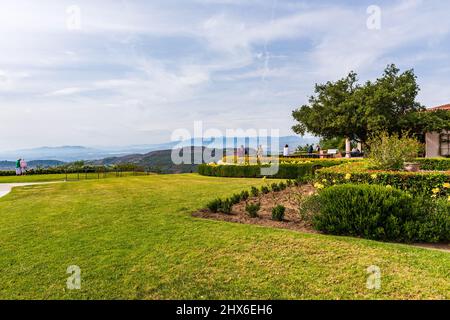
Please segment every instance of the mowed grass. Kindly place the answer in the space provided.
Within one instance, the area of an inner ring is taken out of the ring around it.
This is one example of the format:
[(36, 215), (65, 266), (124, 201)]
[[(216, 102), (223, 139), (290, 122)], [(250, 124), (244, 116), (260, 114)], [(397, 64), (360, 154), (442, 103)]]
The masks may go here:
[[(187, 174), (183, 175), (159, 175), (73, 182), (17, 188), (0, 200), (0, 299), (390, 299), (450, 299), (450, 253), (396, 244), (389, 244), (350, 238), (306, 234), (290, 231), (192, 218), (190, 213), (202, 207), (206, 202), (218, 196), (227, 196), (237, 191), (262, 184), (262, 179), (224, 179)], [(81, 268), (82, 290), (67, 290), (66, 285), (66, 268), (71, 265), (77, 265)], [(381, 290), (371, 290), (366, 287), (367, 269), (371, 264), (381, 268)]]
[(145, 176), (148, 174), (141, 172), (134, 173), (132, 172), (123, 172), (118, 175), (114, 172), (109, 172), (105, 174), (101, 173), (86, 173), (88, 174), (83, 173), (77, 174), (78, 173), (58, 174), (31, 175), (15, 176), (0, 176), (0, 183), (17, 183), (40, 182), (63, 181), (67, 178), (68, 181), (89, 180), (95, 180), (107, 178), (120, 178), (134, 176)]

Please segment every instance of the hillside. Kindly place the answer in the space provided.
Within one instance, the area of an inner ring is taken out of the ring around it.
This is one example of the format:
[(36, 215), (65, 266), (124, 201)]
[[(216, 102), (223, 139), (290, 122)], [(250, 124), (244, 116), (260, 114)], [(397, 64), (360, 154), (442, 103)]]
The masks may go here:
[[(88, 162), (89, 164), (100, 165), (134, 164), (157, 172), (166, 173), (184, 173), (197, 172), (197, 164), (184, 164), (178, 165), (173, 163), (171, 156), (172, 154), (172, 150), (160, 150), (158, 151), (154, 151), (144, 154), (135, 154), (118, 157), (112, 157)], [(207, 148), (201, 147), (186, 147), (181, 151), (190, 153), (190, 158), (194, 160), (194, 157), (200, 157)]]

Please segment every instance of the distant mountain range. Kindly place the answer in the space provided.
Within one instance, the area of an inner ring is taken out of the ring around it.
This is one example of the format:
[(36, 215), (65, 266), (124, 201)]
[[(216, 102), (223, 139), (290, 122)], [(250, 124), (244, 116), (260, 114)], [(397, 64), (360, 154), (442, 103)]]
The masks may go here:
[[(100, 160), (88, 161), (87, 164), (98, 165), (134, 164), (144, 168), (149, 169), (154, 172), (169, 173), (187, 173), (196, 172), (198, 164), (175, 164), (172, 160), (172, 150), (157, 150), (159, 151), (154, 151), (144, 154), (135, 154), (118, 157), (107, 158)], [(196, 158), (202, 159), (203, 152), (208, 148), (202, 147), (183, 147), (185, 148), (176, 149), (179, 154), (188, 154), (191, 160)], [(220, 154), (224, 151), (220, 150)], [(206, 151), (210, 152), (212, 151), (208, 150)]]
[[(14, 161), (19, 158), (23, 158), (28, 160), (29, 165), (31, 160), (38, 160), (47, 159), (44, 161), (54, 160), (66, 162), (70, 162), (80, 160), (92, 160), (117, 158), (119, 157), (140, 155), (144, 156), (153, 151), (170, 150), (175, 147), (179, 148), (191, 146), (200, 147), (221, 148), (244, 144), (244, 138), (224, 138), (220, 137), (212, 140), (190, 139), (185, 141), (171, 142), (159, 144), (137, 145), (118, 147), (93, 147), (75, 146), (45, 147), (7, 151), (0, 151), (0, 160)], [(279, 138), (279, 148), (278, 153), (287, 143), (291, 150), (295, 150), (297, 146), (319, 142), (317, 138), (293, 136), (284, 136)], [(258, 141), (257, 138), (246, 138), (247, 144), (254, 146), (258, 144), (262, 144), (266, 151), (271, 151), (269, 142), (269, 146), (263, 141)]]

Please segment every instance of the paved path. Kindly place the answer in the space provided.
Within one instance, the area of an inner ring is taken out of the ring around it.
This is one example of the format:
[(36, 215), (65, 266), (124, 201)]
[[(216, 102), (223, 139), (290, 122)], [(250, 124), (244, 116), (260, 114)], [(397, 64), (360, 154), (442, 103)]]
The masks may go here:
[(10, 192), (11, 192), (12, 188), (17, 187), (27, 186), (34, 185), (50, 184), (55, 183), (62, 183), (59, 181), (55, 182), (46, 182), (26, 183), (0, 183), (0, 198), (6, 195)]

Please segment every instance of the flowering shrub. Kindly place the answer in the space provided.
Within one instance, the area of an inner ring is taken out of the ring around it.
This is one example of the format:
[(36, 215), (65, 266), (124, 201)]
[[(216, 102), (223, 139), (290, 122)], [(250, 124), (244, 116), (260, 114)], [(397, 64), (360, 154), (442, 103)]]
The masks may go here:
[(376, 184), (395, 188), (407, 191), (413, 194), (426, 194), (435, 198), (445, 198), (450, 196), (450, 172), (419, 172), (415, 173), (411, 172), (393, 171), (369, 170), (364, 163), (357, 163), (350, 165), (343, 165), (331, 168), (324, 168), (316, 171), (316, 180), (325, 186), (348, 183), (357, 183)]
[(421, 145), (420, 142), (413, 138), (407, 137), (406, 135), (402, 136), (395, 134), (390, 135), (386, 132), (382, 132), (377, 136), (373, 137), (367, 142), (370, 147), (369, 158), (376, 168), (386, 170), (400, 170), (404, 168), (405, 162), (414, 160), (417, 156)]
[[(231, 156), (224, 156), (221, 161), (216, 164), (219, 165), (260, 165), (276, 163), (277, 162), (281, 164), (300, 164), (309, 163), (320, 164), (326, 166), (333, 165), (337, 165), (349, 162), (357, 161), (360, 159), (334, 158), (312, 158), (290, 157), (263, 157), (259, 158), (247, 156), (243, 157)], [(216, 165), (215, 163), (211, 163), (210, 165)]]

